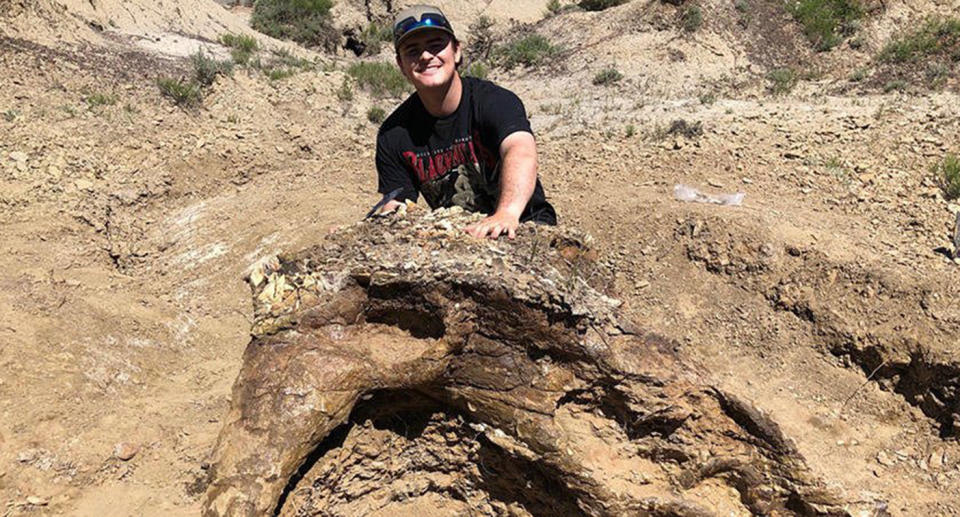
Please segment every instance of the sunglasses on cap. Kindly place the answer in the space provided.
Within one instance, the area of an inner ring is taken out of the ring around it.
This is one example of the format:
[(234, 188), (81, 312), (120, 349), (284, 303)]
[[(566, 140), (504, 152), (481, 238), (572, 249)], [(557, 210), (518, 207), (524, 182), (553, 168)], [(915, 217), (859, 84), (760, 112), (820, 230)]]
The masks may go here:
[(444, 16), (438, 13), (424, 13), (418, 21), (413, 15), (396, 23), (394, 27), (394, 41), (399, 42), (402, 37), (413, 30), (426, 27), (436, 28), (445, 30), (452, 34), (453, 32), (450, 24)]

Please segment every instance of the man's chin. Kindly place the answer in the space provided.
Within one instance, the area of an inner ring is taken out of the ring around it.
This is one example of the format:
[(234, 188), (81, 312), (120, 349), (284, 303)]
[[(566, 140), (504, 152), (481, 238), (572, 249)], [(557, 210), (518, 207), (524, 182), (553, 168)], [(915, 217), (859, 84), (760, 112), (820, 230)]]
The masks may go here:
[(435, 76), (421, 77), (419, 81), (418, 81), (420, 88), (431, 89), (441, 87), (445, 85), (448, 81), (443, 80), (442, 76), (436, 75)]

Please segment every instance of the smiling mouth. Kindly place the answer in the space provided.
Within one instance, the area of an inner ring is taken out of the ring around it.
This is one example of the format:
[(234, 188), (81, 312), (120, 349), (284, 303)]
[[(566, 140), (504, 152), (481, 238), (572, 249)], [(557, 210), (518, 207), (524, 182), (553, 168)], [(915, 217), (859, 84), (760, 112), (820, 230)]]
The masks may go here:
[(442, 68), (442, 64), (431, 64), (421, 68), (419, 71), (421, 73), (429, 73), (435, 71), (436, 71)]

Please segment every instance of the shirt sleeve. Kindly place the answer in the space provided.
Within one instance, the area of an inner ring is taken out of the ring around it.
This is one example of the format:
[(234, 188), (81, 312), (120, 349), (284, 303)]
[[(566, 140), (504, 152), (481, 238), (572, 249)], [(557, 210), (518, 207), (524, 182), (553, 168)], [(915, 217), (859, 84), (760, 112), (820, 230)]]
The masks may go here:
[(495, 85), (490, 84), (480, 96), (479, 100), (481, 119), (481, 128), (485, 141), (493, 145), (493, 151), (498, 153), (501, 144), (506, 137), (515, 132), (520, 131), (533, 133), (523, 104), (519, 97), (509, 90)]
[(376, 155), (375, 159), (378, 178), (378, 193), (387, 194), (398, 188), (404, 189), (395, 200), (400, 201), (408, 200), (416, 202), (418, 198), (418, 191), (409, 172), (400, 160), (399, 153), (395, 146), (391, 146), (387, 135), (380, 133), (377, 138)]

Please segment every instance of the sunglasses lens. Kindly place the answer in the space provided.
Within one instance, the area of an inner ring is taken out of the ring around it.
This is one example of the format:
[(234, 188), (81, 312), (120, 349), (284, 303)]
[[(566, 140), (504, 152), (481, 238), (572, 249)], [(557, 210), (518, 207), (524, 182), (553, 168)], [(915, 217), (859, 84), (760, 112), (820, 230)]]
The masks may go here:
[(450, 23), (441, 15), (433, 13), (424, 13), (419, 21), (413, 17), (409, 17), (396, 24), (394, 30), (395, 39), (398, 39), (411, 30), (421, 27), (428, 26), (444, 28), (451, 31)]
[(429, 25), (447, 28), (449, 28), (449, 23), (444, 17), (437, 14), (429, 13), (423, 15), (421, 19), (421, 25)]
[(417, 24), (417, 20), (412, 17), (408, 17), (395, 25), (394, 31), (395, 37), (399, 37), (407, 32)]

